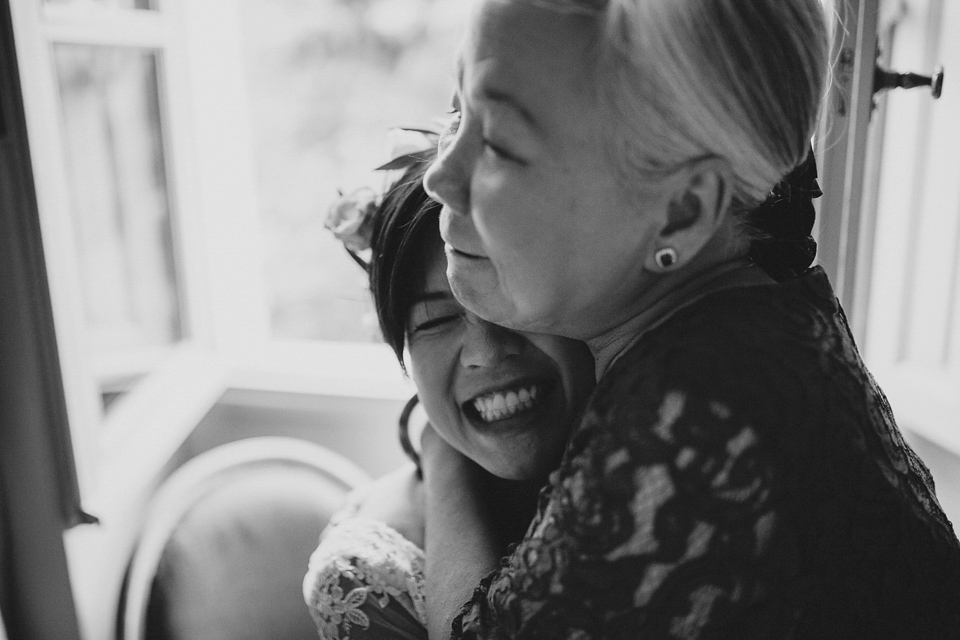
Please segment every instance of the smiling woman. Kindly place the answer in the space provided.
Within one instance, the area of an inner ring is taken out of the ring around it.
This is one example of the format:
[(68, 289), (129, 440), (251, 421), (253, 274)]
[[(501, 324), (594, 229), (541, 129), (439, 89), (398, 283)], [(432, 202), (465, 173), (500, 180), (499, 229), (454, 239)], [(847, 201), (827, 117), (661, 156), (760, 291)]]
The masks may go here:
[(449, 443), (495, 476), (510, 479), (544, 478), (553, 469), (567, 442), (568, 431), (560, 425), (568, 424), (592, 383), (592, 358), (582, 343), (553, 336), (518, 333), (481, 320), (462, 306), (452, 294), (446, 275), (447, 262), (438, 239), (433, 239), (433, 258), (427, 269), (423, 292), (411, 310), (408, 337), (411, 371), (420, 398), (435, 429)]
[[(373, 215), (370, 278), (383, 333), (399, 357), (407, 348), (409, 369), (430, 423), (447, 444), (474, 462), (474, 481), (492, 518), (491, 534), (500, 553), (519, 538), (528, 525), (539, 490), (565, 448), (576, 414), (593, 386), (593, 360), (583, 343), (565, 338), (516, 332), (488, 323), (464, 308), (454, 297), (445, 277), (446, 263), (438, 227), (439, 206), (428, 198), (420, 181), (434, 153), (428, 150), (400, 177)], [(383, 479), (365, 495), (356, 497), (324, 533), (304, 582), (305, 595), (324, 639), (346, 634), (356, 638), (425, 638), (422, 484), (413, 468), (405, 468)]]

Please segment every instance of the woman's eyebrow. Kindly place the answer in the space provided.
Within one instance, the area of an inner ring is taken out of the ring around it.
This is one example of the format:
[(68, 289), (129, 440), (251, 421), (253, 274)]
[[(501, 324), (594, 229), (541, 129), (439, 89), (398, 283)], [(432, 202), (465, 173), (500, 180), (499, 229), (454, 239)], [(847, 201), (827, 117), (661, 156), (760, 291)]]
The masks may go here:
[[(480, 97), (490, 102), (502, 104), (517, 112), (530, 127), (538, 131), (540, 130), (539, 123), (531, 111), (518, 101), (516, 97), (507, 92), (495, 87), (487, 85), (480, 88)], [(462, 55), (458, 55), (456, 64), (457, 80), (457, 85), (455, 93), (455, 98), (463, 93), (463, 87), (466, 65)]]
[(425, 291), (414, 297), (413, 302), (414, 304), (433, 301), (452, 299), (452, 293), (448, 291), (439, 291)]
[(538, 122), (531, 111), (518, 101), (516, 97), (509, 93), (501, 90), (495, 87), (484, 87), (482, 90), (482, 98), (490, 102), (502, 105), (516, 112), (526, 124), (535, 130), (539, 131), (540, 127)]

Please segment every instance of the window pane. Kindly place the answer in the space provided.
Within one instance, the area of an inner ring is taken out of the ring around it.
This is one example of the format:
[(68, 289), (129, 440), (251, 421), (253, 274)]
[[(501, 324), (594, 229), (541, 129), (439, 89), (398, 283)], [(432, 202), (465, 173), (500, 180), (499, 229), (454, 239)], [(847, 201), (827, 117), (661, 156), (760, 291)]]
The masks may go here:
[(44, 0), (45, 4), (66, 5), (72, 5), (78, 7), (94, 4), (112, 8), (127, 9), (155, 9), (154, 3), (150, 0)]
[(54, 48), (62, 111), (66, 163), (79, 257), (79, 270), (88, 334), (95, 355), (105, 356), (134, 348), (169, 345), (182, 338), (172, 226), (163, 153), (157, 51), (120, 47), (56, 44)]
[(379, 337), (363, 274), (323, 226), (326, 210), (340, 189), (346, 192), (361, 186), (380, 187), (383, 178), (370, 170), (388, 159), (387, 130), (400, 125), (428, 125), (449, 110), (455, 81), (454, 57), (469, 3), (459, 0), (241, 0), (245, 58), (253, 115), (271, 308), (274, 337), (370, 341)]

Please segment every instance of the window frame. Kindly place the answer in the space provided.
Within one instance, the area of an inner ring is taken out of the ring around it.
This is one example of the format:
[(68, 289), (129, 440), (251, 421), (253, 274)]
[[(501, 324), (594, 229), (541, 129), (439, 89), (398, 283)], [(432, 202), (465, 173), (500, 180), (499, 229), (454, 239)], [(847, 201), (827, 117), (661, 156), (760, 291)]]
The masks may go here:
[[(384, 344), (279, 341), (272, 338), (262, 263), (253, 152), (240, 45), (240, 18), (236, 0), (158, 0), (154, 10), (118, 10), (87, 5), (84, 11), (68, 5), (40, 5), (40, 0), (24, 0), (11, 6), (43, 242), (68, 421), (84, 508), (100, 520), (99, 525), (73, 528), (64, 535), (71, 586), (84, 637), (109, 637), (123, 573), (143, 504), (190, 433), (225, 393), (281, 397), (340, 397), (399, 401), (413, 394), (412, 384), (401, 374), (392, 351)], [(52, 47), (53, 42), (141, 47), (157, 50), (165, 160), (178, 263), (185, 338), (173, 347), (141, 350), (126, 358), (98, 362), (89, 356), (86, 344), (73, 232)], [(145, 376), (105, 413), (101, 403), (99, 383), (108, 377)]]

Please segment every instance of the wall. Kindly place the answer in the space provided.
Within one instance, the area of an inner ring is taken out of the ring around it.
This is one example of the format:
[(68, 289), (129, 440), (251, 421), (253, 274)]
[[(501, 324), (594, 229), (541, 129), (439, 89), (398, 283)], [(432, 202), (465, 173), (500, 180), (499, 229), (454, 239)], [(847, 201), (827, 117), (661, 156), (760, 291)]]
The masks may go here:
[(237, 439), (267, 435), (298, 437), (323, 445), (347, 457), (373, 476), (377, 477), (398, 467), (405, 459), (397, 438), (397, 420), (404, 405), (402, 401), (239, 390), (230, 390), (200, 423), (181, 448), (182, 461), (218, 445)]
[(936, 486), (938, 498), (942, 507), (954, 525), (954, 531), (960, 534), (960, 456), (959, 456), (912, 432), (904, 429), (904, 434), (909, 443), (927, 465), (933, 475)]

